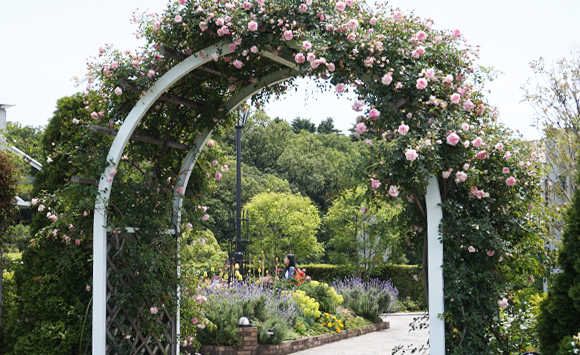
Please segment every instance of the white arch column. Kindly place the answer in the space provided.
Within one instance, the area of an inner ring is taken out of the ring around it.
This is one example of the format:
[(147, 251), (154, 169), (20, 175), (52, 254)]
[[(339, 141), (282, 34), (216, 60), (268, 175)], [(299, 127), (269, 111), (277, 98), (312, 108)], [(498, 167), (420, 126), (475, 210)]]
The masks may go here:
[(437, 178), (434, 176), (430, 176), (426, 197), (427, 228), (428, 246), (428, 276), (429, 298), (429, 325), (430, 355), (445, 355), (445, 325), (444, 320), (440, 317), (444, 311), (444, 292), (443, 288), (444, 284), (443, 275), (443, 245), (439, 228), (443, 216), (441, 202), (442, 202)]

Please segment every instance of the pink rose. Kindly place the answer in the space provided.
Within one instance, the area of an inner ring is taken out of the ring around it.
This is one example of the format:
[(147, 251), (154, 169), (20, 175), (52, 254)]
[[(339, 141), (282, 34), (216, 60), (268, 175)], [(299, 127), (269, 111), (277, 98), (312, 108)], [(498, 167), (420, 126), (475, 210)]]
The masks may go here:
[(33, 198), (31, 201), (31, 205), (36, 205), (38, 202), (39, 201), (38, 198)]
[(308, 7), (306, 4), (301, 4), (299, 7), (299, 11), (303, 13), (307, 11)]
[(454, 79), (453, 76), (454, 75), (449, 74), (443, 79), (443, 83), (444, 82), (448, 84), (452, 83)]
[(377, 109), (373, 109), (369, 111), (369, 117), (373, 119), (377, 119), (380, 115), (380, 111), (376, 110)]
[(363, 122), (356, 124), (355, 127), (356, 132), (358, 132), (360, 134), (364, 133), (366, 130), (366, 126)]
[(495, 145), (495, 149), (498, 150), (502, 150), (504, 147), (502, 143), (498, 143)]
[(212, 147), (215, 143), (213, 140), (209, 140), (207, 143), (208, 148), (209, 147)]
[(389, 72), (383, 76), (381, 80), (382, 84), (387, 85), (388, 85), (392, 82), (393, 78), (392, 79), (392, 74)]
[(206, 214), (202, 217), (202, 221), (204, 221), (204, 222), (208, 220), (210, 216), (208, 215), (210, 214)]
[(474, 106), (474, 105), (471, 100), (466, 100), (463, 104), (463, 108), (467, 111), (471, 110)]
[(409, 130), (409, 126), (404, 124), (401, 124), (398, 128), (397, 132), (398, 131), (401, 135), (403, 135), (407, 134)]
[(158, 312), (158, 308), (156, 307), (151, 307), (150, 309), (150, 313), (153, 314), (157, 314)]
[[(115, 94), (117, 95), (121, 95), (122, 93), (122, 89), (120, 87), (116, 87), (114, 91)], [(92, 118), (92, 115), (91, 116)]]
[(335, 70), (335, 64), (333, 63), (329, 63), (327, 66), (329, 71), (332, 72)]
[(420, 90), (425, 89), (427, 87), (428, 83), (427, 79), (423, 78), (419, 78), (418, 80), (417, 78), (416, 88)]
[(370, 25), (374, 26), (374, 24), (375, 26), (377, 22), (377, 18), (376, 17), (372, 17), (369, 21)]
[(461, 35), (461, 34), (460, 30), (456, 29), (454, 30), (453, 31), (453, 35), (455, 38), (459, 38)]
[(288, 30), (284, 32), (284, 38), (285, 40), (289, 40), (293, 39), (293, 34), (292, 30)]
[(92, 287), (88, 285), (87, 284), (85, 288), (87, 292), (90, 292), (91, 288)]
[(339, 94), (343, 94), (345, 92), (346, 88), (344, 84), (340, 83), (341, 84), (337, 84), (335, 88), (336, 90)]
[(426, 39), (427, 38), (427, 34), (423, 31), (419, 31), (416, 36), (417, 40), (422, 41)]
[(191, 321), (193, 324), (197, 324), (198, 323), (198, 319), (195, 317), (191, 319)]
[(456, 173), (456, 177), (455, 181), (456, 183), (465, 182), (468, 176), (465, 172), (461, 171), (460, 171)]
[(371, 186), (372, 188), (376, 188), (380, 187), (381, 183), (381, 182), (377, 180), (371, 179)]
[(76, 245), (80, 245), (81, 241), (78, 239), (76, 239), (75, 242)]
[(312, 44), (308, 41), (303, 41), (302, 45), (305, 49), (309, 49), (312, 48)]
[(462, 130), (466, 132), (469, 130), (469, 125), (467, 123), (463, 123), (465, 124), (462, 124)]
[(503, 309), (507, 308), (509, 304), (506, 298), (503, 298), (497, 302), (499, 307), (503, 308)]
[(504, 167), (502, 170), (503, 175), (504, 174), (508, 174), (510, 171), (508, 167)]
[(244, 1), (242, 5), (243, 9), (246, 9), (247, 10), (252, 8), (253, 6), (250, 2)]
[(391, 185), (389, 188), (388, 192), (390, 196), (394, 198), (398, 196), (399, 195), (399, 191), (397, 186)]
[(182, 16), (178, 15), (176, 15), (174, 19), (175, 23), (179, 23), (182, 22)]
[(403, 87), (403, 84), (401, 82), (397, 82), (395, 86), (397, 90), (398, 89), (399, 89)]
[(404, 17), (404, 15), (399, 11), (394, 11), (392, 15), (396, 22), (397, 21), (401, 21)]
[(201, 329), (204, 329), (206, 325), (202, 323), (198, 323), (200, 324), (197, 324), (197, 327)]
[(417, 152), (413, 149), (410, 149), (406, 151), (405, 154), (407, 160), (412, 161), (416, 160), (418, 157), (418, 156)]
[(512, 156), (511, 152), (508, 151), (504, 156), (504, 159), (509, 160)]
[(186, 227), (189, 229), (192, 229), (193, 227), (193, 225), (191, 223), (187, 223)]
[(350, 33), (347, 35), (347, 39), (350, 41), (354, 41), (355, 37), (356, 39), (356, 34), (352, 33)]
[(451, 173), (451, 171), (444, 171), (443, 173), (442, 171), (442, 176), (444, 179), (448, 179)]
[(483, 144), (484, 143), (481, 137), (477, 137), (476, 139), (472, 141), (473, 146), (477, 148), (481, 147)]
[(413, 279), (416, 281), (419, 281), (419, 279), (417, 275), (413, 275)]
[(337, 11), (341, 12), (345, 10), (346, 6), (346, 4), (344, 2), (340, 1), (338, 2), (337, 2), (335, 7)]
[(361, 208), (361, 212), (363, 215), (367, 215), (366, 214), (368, 210), (367, 207), (363, 206)]
[(475, 248), (473, 246), (469, 246), (468, 249), (468, 250), (470, 253), (474, 253), (475, 252)]
[(298, 53), (297, 55), (296, 53), (295, 59), (296, 63), (300, 64), (305, 62), (305, 58), (304, 54), (300, 53)]
[(476, 158), (480, 160), (483, 160), (487, 158), (488, 156), (487, 152), (484, 150), (482, 151), (481, 151), (476, 154)]
[(423, 55), (425, 52), (425, 48), (422, 46), (420, 46), (416, 48), (416, 52), (420, 55)]
[(216, 180), (220, 180), (222, 178), (222, 174), (220, 172), (216, 172), (215, 177)]
[(347, 22), (347, 25), (349, 29), (355, 31), (359, 24), (358, 20), (354, 19), (352, 19)]
[(508, 186), (512, 186), (516, 184), (516, 180), (514, 176), (510, 177), (506, 179), (506, 183)]
[(258, 51), (258, 50), (257, 46), (252, 46), (250, 49), (251, 52), (253, 53), (257, 53)]
[(365, 143), (369, 146), (372, 146), (373, 145), (372, 140), (368, 139), (365, 139)]
[(454, 146), (460, 141), (460, 137), (454, 132), (448, 135), (446, 140), (447, 142), (447, 144)]
[(75, 124), (77, 124), (81, 121), (77, 120), (79, 119), (73, 118), (72, 122)]
[(459, 103), (459, 102), (461, 98), (459, 94), (457, 93), (455, 93), (450, 96), (450, 98), (451, 102), (455, 104)]
[(313, 62), (315, 59), (315, 55), (312, 53), (308, 53), (306, 57), (306, 60), (309, 62)]
[(250, 21), (248, 24), (248, 29), (251, 31), (256, 31), (258, 28), (258, 24), (254, 21)]
[(233, 63), (233, 64), (236, 68), (241, 69), (243, 66), (244, 65), (243, 62), (240, 61), (236, 59)]
[(433, 68), (429, 68), (425, 70), (425, 76), (428, 78), (433, 78), (435, 75), (435, 70)]
[(40, 204), (38, 208), (38, 211), (41, 212), (44, 210), (45, 206), (42, 204)]
[(491, 257), (492, 256), (494, 255), (494, 251), (489, 251), (488, 250), (487, 255)]

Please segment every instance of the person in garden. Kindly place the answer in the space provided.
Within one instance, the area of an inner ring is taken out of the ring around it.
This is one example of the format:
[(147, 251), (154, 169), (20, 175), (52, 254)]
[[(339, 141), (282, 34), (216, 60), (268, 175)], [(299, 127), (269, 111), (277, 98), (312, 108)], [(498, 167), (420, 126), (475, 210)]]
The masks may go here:
[(294, 275), (296, 271), (295, 256), (292, 254), (287, 254), (284, 259), (284, 263), (286, 266), (284, 270), (285, 274), (285, 278), (286, 280), (290, 280)]

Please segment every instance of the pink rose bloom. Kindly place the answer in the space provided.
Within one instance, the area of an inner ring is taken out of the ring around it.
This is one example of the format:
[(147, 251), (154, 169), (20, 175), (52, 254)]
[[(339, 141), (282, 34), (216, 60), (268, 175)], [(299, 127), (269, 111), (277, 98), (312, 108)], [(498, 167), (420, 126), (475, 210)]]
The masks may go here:
[(371, 182), (371, 186), (372, 188), (376, 188), (380, 187), (381, 183), (380, 181), (372, 179)]
[(474, 105), (471, 100), (468, 100), (463, 103), (463, 108), (468, 111), (472, 109), (474, 106)]
[(302, 45), (305, 49), (309, 49), (312, 48), (312, 44), (308, 41), (303, 41)]
[(249, 2), (245, 1), (242, 6), (243, 8), (247, 10), (252, 8), (254, 6)]
[(75, 242), (76, 245), (80, 245), (81, 241), (78, 239), (76, 239)]
[(416, 281), (419, 281), (419, 279), (417, 275), (413, 275), (413, 279)]
[(204, 238), (200, 238), (198, 241), (200, 245), (204, 245), (206, 243), (206, 239)]
[(209, 140), (207, 143), (208, 148), (209, 147), (212, 147), (215, 143), (213, 140)]
[(388, 85), (392, 82), (393, 78), (392, 79), (392, 74), (389, 72), (383, 76), (381, 80), (382, 84), (387, 85)]
[(222, 178), (222, 174), (220, 172), (216, 172), (215, 177), (216, 180), (220, 180)]
[(459, 94), (457, 93), (455, 93), (450, 96), (450, 98), (451, 102), (456, 104), (459, 103), (459, 102), (461, 98)]
[(425, 70), (425, 76), (428, 78), (433, 78), (435, 75), (435, 70), (433, 68), (429, 68)]
[(175, 23), (179, 23), (182, 22), (182, 17), (180, 15), (176, 15), (176, 17), (174, 19)]
[(57, 216), (55, 215), (51, 215), (50, 218), (54, 223), (57, 219)]
[(299, 7), (299, 11), (303, 13), (307, 11), (308, 7), (306, 4), (301, 4)]
[(293, 39), (293, 34), (292, 30), (288, 30), (284, 32), (284, 38), (285, 40), (289, 40)]
[(475, 252), (475, 248), (473, 246), (469, 246), (468, 249), (469, 252), (471, 253)]
[(417, 152), (413, 149), (410, 149), (406, 151), (405, 154), (407, 160), (412, 161), (416, 160), (418, 157), (418, 156)]
[(201, 329), (203, 329), (207, 326), (206, 325), (202, 323), (198, 323), (200, 324), (197, 324), (197, 327)]
[(205, 296), (199, 295), (197, 297), (196, 295), (195, 301), (201, 304), (207, 301), (207, 298)]
[(73, 118), (72, 122), (75, 124), (77, 124), (81, 121), (77, 120), (79, 119)]
[(428, 83), (427, 79), (423, 78), (419, 78), (421, 79), (417, 79), (416, 88), (420, 90), (425, 89), (427, 87)]
[(423, 31), (419, 31), (416, 36), (417, 40), (422, 41), (426, 39), (427, 38), (427, 34)]
[(504, 174), (508, 174), (510, 171), (508, 167), (504, 167), (502, 170), (503, 175)]
[(250, 50), (252, 53), (256, 53), (258, 52), (258, 48), (256, 46), (252, 46), (250, 49)]
[(407, 198), (408, 202), (410, 203), (414, 203), (414, 196), (412, 195), (408, 195)]
[(348, 29), (353, 30), (353, 31), (356, 30), (359, 25), (359, 24), (358, 20), (354, 19), (352, 19), (347, 22)]
[(393, 17), (396, 21), (401, 21), (404, 17), (404, 16), (400, 11), (396, 11), (392, 13)]
[(112, 182), (113, 179), (110, 177), (106, 179), (107, 181), (108, 182)]
[(372, 146), (373, 145), (372, 140), (368, 139), (365, 139), (365, 143), (369, 146)]
[(117, 171), (115, 170), (111, 170), (109, 173), (110, 176), (115, 176), (117, 173)]
[(465, 123), (463, 124), (462, 125), (462, 130), (466, 132), (469, 130), (469, 125)]
[(472, 141), (473, 146), (477, 148), (481, 147), (483, 145), (483, 141), (481, 137), (477, 137), (476, 139)]
[(361, 213), (364, 215), (366, 215), (368, 210), (367, 207), (363, 206), (361, 208)]
[(339, 94), (343, 94), (344, 93), (346, 88), (344, 84), (340, 83), (341, 84), (337, 84), (335, 88), (336, 90)]
[(375, 58), (374, 57), (370, 57), (364, 60), (364, 65), (367, 67), (372, 67), (375, 60)]
[(90, 292), (91, 288), (92, 287), (88, 285), (87, 284), (85, 288), (87, 292)]
[(233, 64), (236, 68), (241, 69), (243, 66), (244, 65), (243, 62), (239, 61), (240, 60), (235, 60), (233, 63)]
[(231, 51), (235, 51), (237, 47), (234, 43), (231, 43), (229, 46), (229, 47)]
[(395, 87), (397, 88), (395, 89), (399, 89), (403, 87), (403, 84), (401, 82), (397, 82)]
[(503, 308), (503, 309), (507, 308), (509, 304), (506, 298), (503, 298), (497, 302), (499, 307)]
[(202, 221), (204, 221), (204, 222), (208, 220), (210, 216), (208, 215), (210, 214), (206, 214), (202, 217)]
[(425, 52), (425, 48), (422, 46), (420, 46), (416, 48), (416, 50), (419, 55), (423, 55)]
[(222, 18), (218, 18), (217, 20), (216, 18), (215, 24), (218, 26), (223, 26), (225, 24), (225, 20)]
[(364, 133), (366, 130), (366, 126), (363, 122), (356, 124), (355, 127), (356, 132), (358, 132), (360, 134)]
[(494, 251), (489, 251), (488, 250), (487, 255), (491, 257), (492, 256), (494, 255)]
[(453, 31), (453, 35), (456, 39), (457, 38), (461, 36), (461, 34), (460, 30), (456, 29), (454, 30)]
[(329, 71), (332, 72), (335, 70), (335, 66), (334, 63), (329, 63), (327, 66)]
[(463, 144), (465, 148), (469, 147), (469, 146), (471, 142), (469, 140), (465, 140), (463, 143)]
[(409, 126), (404, 124), (402, 124), (398, 127), (397, 131), (402, 135), (403, 135), (407, 134), (409, 130)]
[(373, 119), (377, 119), (380, 115), (380, 111), (376, 110), (377, 109), (373, 109), (369, 111), (369, 117)]
[(488, 156), (487, 152), (484, 150), (482, 151), (481, 151), (476, 154), (476, 158), (480, 160), (483, 160), (487, 158)]
[(40, 204), (38, 208), (38, 211), (41, 212), (44, 210), (45, 206), (42, 204)]
[(111, 64), (112, 69), (117, 69), (118, 65), (118, 62), (117, 61), (113, 61)]
[(186, 0), (178, 0), (179, 4), (184, 5), (186, 2)]
[(334, 26), (332, 24), (328, 24), (327, 26), (326, 24), (326, 31), (332, 32), (333, 30), (334, 32)]
[(198, 323), (198, 319), (194, 317), (194, 318), (191, 319), (191, 321), (193, 324), (197, 324)]
[(155, 75), (155, 71), (153, 70), (149, 70), (147, 74), (148, 77), (151, 78)]
[(447, 142), (447, 144), (454, 146), (460, 141), (460, 137), (454, 132), (448, 135), (446, 140)]
[(31, 205), (36, 205), (38, 202), (39, 201), (38, 198), (33, 198), (31, 201)]
[(376, 25), (377, 21), (376, 17), (372, 17), (369, 21), (370, 25), (372, 25), (372, 26)]
[(248, 24), (248, 29), (251, 31), (256, 31), (258, 28), (258, 24), (254, 21), (250, 21)]
[(512, 156), (511, 152), (508, 151), (504, 156), (504, 159), (509, 160)]
[(99, 118), (97, 117), (99, 117), (97, 112), (92, 112), (91, 114), (91, 118), (95, 119), (95, 120)]
[(158, 312), (158, 308), (156, 307), (151, 307), (150, 309), (150, 313), (153, 314), (157, 314)]
[(122, 93), (122, 89), (120, 87), (116, 87), (114, 91), (115, 94), (117, 95), (121, 95)]
[(495, 145), (495, 149), (500, 150), (502, 150), (504, 147), (502, 143), (498, 143)]
[(304, 54), (300, 53), (298, 53), (297, 55), (296, 53), (295, 59), (296, 63), (300, 64), (305, 62), (305, 58)]
[(184, 188), (185, 187), (181, 186), (177, 189), (177, 193), (179, 194), (182, 194), (184, 190)]
[(187, 223), (186, 227), (189, 229), (192, 229), (193, 227), (193, 225), (191, 223)]
[(352, 33), (350, 33), (347, 35), (347, 39), (350, 41), (354, 41), (355, 37), (356, 39), (356, 34)]
[(454, 79), (453, 77), (454, 76), (450, 74), (446, 76), (443, 80), (443, 82), (444, 82), (448, 84), (452, 83)]
[(456, 180), (455, 178), (456, 183), (465, 182), (468, 176), (465, 172), (461, 171), (460, 171), (456, 173)]
[(451, 173), (451, 171), (444, 171), (443, 173), (442, 171), (442, 175), (444, 179), (448, 179)]
[(315, 59), (315, 55), (312, 53), (308, 53), (306, 57), (306, 60), (309, 62), (313, 62)]
[(397, 186), (391, 185), (389, 188), (388, 192), (390, 196), (394, 198), (398, 196), (399, 195), (399, 191)]
[(221, 169), (222, 172), (226, 172), (230, 170), (229, 169), (228, 165), (224, 165)]
[(506, 179), (506, 183), (508, 186), (512, 186), (516, 184), (516, 180), (514, 176), (510, 177)]
[(213, 160), (212, 163), (213, 166), (217, 166), (219, 164), (218, 160)]
[(340, 1), (338, 2), (337, 2), (335, 7), (337, 11), (341, 12), (345, 10), (346, 6), (346, 4), (344, 2)]

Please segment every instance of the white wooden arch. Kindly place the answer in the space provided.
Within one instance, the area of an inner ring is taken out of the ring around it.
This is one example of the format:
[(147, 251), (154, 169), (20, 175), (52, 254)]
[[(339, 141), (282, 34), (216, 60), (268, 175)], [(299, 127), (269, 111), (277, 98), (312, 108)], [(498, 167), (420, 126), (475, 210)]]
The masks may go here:
[[(166, 90), (183, 77), (211, 60), (214, 53), (222, 57), (232, 52), (226, 43), (220, 43), (202, 50), (180, 62), (156, 81), (155, 83), (137, 103), (128, 115), (111, 145), (106, 161), (110, 163), (101, 176), (98, 187), (99, 193), (95, 206), (93, 233), (93, 304), (92, 351), (93, 355), (106, 355), (106, 326), (107, 314), (106, 310), (107, 276), (107, 219), (106, 212), (109, 202), (114, 176), (110, 176), (111, 171), (116, 170), (129, 139), (146, 113)], [(430, 341), (431, 355), (445, 355), (445, 341), (444, 320), (439, 317), (443, 312), (443, 276), (442, 272), (443, 256), (443, 248), (438, 229), (442, 217), (440, 193), (436, 177), (431, 177), (427, 191), (428, 242), (429, 252), (428, 268), (429, 272), (429, 291)], [(288, 67), (265, 76), (256, 84), (249, 85), (225, 103), (224, 108), (229, 112), (235, 110), (238, 105), (263, 89), (302, 74), (295, 69), (295, 64), (266, 52), (261, 52), (263, 56)], [(173, 222), (178, 236), (181, 217), (182, 195), (185, 193), (189, 179), (201, 152), (211, 135), (212, 130), (205, 130), (196, 140), (183, 162), (174, 192), (174, 208), (177, 212), (174, 216)], [(179, 338), (179, 309), (176, 321), (177, 340)], [(179, 343), (175, 348), (175, 355), (179, 355)], [(180, 186), (184, 188), (182, 194), (176, 193)], [(203, 51), (206, 55), (202, 58)], [(109, 182), (108, 177), (113, 178)]]
[[(221, 57), (232, 52), (226, 43), (221, 43), (209, 47), (185, 59), (159, 78), (129, 113), (114, 140), (107, 156), (108, 166), (101, 176), (98, 187), (99, 193), (95, 206), (93, 233), (93, 306), (92, 354), (106, 354), (106, 324), (107, 314), (106, 310), (107, 276), (107, 219), (106, 212), (109, 202), (114, 176), (110, 176), (111, 171), (116, 170), (129, 139), (145, 114), (155, 103), (163, 93), (181, 78), (211, 60), (214, 53)], [(191, 173), (202, 150), (211, 135), (212, 130), (205, 130), (195, 141), (194, 145), (188, 153), (182, 165), (174, 192), (174, 208), (177, 212), (174, 216), (173, 222), (176, 227), (175, 233), (179, 233), (181, 219), (180, 208), (182, 204), (182, 196), (185, 192)], [(258, 92), (265, 88), (299, 75), (299, 72), (293, 69), (295, 65), (281, 58), (273, 57), (270, 53), (264, 52), (264, 56), (288, 66), (290, 68), (280, 70), (270, 74), (263, 78), (256, 84), (249, 85), (225, 103), (225, 109), (230, 112), (236, 109), (238, 105)], [(179, 333), (179, 313), (176, 318), (176, 328)], [(178, 187), (183, 187), (183, 193), (177, 193)], [(177, 345), (175, 354), (180, 353)], [(202, 58), (202, 51), (207, 55)]]

